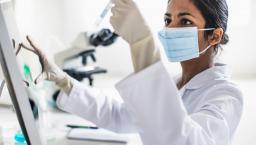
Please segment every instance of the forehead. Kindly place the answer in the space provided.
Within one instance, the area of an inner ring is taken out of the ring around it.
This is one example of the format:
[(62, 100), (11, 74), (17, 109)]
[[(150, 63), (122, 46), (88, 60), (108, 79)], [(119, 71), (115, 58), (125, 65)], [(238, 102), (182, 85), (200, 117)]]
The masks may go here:
[(181, 12), (186, 12), (190, 13), (194, 15), (199, 15), (201, 14), (199, 10), (193, 3), (191, 0), (170, 0), (168, 4), (167, 11), (169, 13), (173, 15), (176, 15)]

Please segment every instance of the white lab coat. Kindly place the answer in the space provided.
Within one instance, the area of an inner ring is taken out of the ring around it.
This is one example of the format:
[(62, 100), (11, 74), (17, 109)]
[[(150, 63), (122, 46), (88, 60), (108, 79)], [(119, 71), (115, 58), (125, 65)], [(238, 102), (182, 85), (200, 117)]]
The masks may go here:
[(67, 96), (64, 92), (61, 92), (57, 100), (58, 106), (64, 110), (82, 117), (92, 122), (101, 127), (109, 129), (116, 132), (138, 132), (144, 145), (230, 145), (237, 126), (241, 117), (243, 104), (242, 94), (237, 86), (230, 81), (230, 73), (228, 67), (222, 64), (216, 64), (216, 66), (202, 72), (191, 79), (181, 90), (177, 90), (176, 86), (166, 69), (161, 62), (157, 62), (161, 59), (156, 39), (151, 35), (131, 45), (130, 44), (133, 64), (135, 73), (118, 83), (116, 87), (124, 102), (120, 102), (104, 95), (98, 90), (87, 87), (78, 82), (74, 83), (71, 93)]
[(242, 94), (237, 86), (230, 81), (230, 76), (227, 65), (217, 64), (213, 67), (202, 72), (194, 77), (180, 90), (178, 90), (173, 80), (166, 69), (160, 61), (141, 71), (130, 76), (116, 85), (117, 89), (124, 102), (120, 102), (112, 99), (99, 92), (85, 86), (78, 82), (75, 83), (70, 94), (67, 96), (63, 91), (57, 99), (58, 106), (68, 112), (75, 114), (95, 123), (98, 126), (118, 132), (138, 132), (144, 145), (230, 145), (232, 139), (241, 117), (243, 103)]

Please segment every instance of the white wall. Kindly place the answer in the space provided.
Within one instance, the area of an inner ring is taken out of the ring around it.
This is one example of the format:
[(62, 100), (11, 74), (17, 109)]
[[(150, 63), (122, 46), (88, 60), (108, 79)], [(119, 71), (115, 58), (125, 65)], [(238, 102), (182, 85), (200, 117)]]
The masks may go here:
[[(39, 46), (48, 54), (51, 54), (57, 51), (56, 48), (49, 48), (50, 37), (55, 36), (59, 37), (63, 35), (63, 29), (62, 25), (64, 17), (62, 11), (63, 13), (63, 3), (59, 0), (16, 0), (15, 3), (15, 11), (18, 25), (22, 39), (25, 41), (25, 36), (28, 35), (32, 36), (32, 38), (38, 42), (38, 46)], [(37, 75), (41, 69), (37, 57), (35, 56), (31, 53), (25, 51), (21, 51), (22, 55), (26, 56), (25, 62), (30, 65), (32, 69), (33, 75)], [(53, 56), (49, 55), (49, 58)]]
[(63, 8), (61, 0), (17, 0), (15, 9), (17, 17), (18, 25), (20, 29), (20, 31), (23, 35), (27, 35), (27, 34), (31, 35), (40, 42), (40, 45), (46, 46), (49, 38), (51, 35), (61, 36), (63, 32), (63, 23), (64, 21)]
[(241, 88), (241, 89), (243, 92), (244, 98), (244, 102), (243, 113), (241, 121), (236, 132), (236, 134), (234, 138), (234, 143), (231, 145), (255, 145), (255, 141), (256, 133), (255, 135), (256, 125), (255, 126), (256, 118), (255, 114), (256, 106), (256, 100), (255, 93), (256, 79), (254, 78), (247, 78), (249, 79), (236, 80)]
[[(32, 35), (37, 40), (44, 51), (48, 53), (50, 58), (57, 52), (63, 49), (55, 46), (51, 41), (53, 37), (59, 39), (67, 48), (79, 32), (84, 31), (88, 31), (105, 6), (109, 0), (40, 0), (16, 0), (16, 11), (19, 29), (23, 35), (28, 34)], [(228, 33), (230, 37), (230, 43), (226, 46), (222, 56), (223, 60), (232, 66), (235, 74), (242, 76), (256, 75), (256, 68), (253, 64), (256, 60), (255, 53), (256, 55), (255, 42), (256, 20), (254, 16), (256, 13), (256, 2), (252, 0), (245, 0), (241, 2), (240, 0), (227, 0), (229, 5), (230, 14), (228, 30)], [(98, 65), (108, 69), (110, 74), (119, 75), (124, 76), (132, 72), (132, 67), (128, 45), (123, 41), (120, 38), (117, 43), (110, 47), (105, 48), (101, 47), (97, 49), (97, 53)], [(152, 0), (148, 0), (145, 5), (145, 0), (136, 0), (150, 26), (151, 26), (155, 33), (163, 27), (163, 15), (166, 9), (167, 0), (162, 0), (158, 1)], [(110, 14), (105, 19), (101, 27), (111, 27), (108, 21)], [(175, 72), (181, 71), (178, 64), (171, 64), (172, 70)], [(33, 57), (27, 57), (29, 62), (35, 62)], [(34, 68), (38, 68), (37, 63)]]
[[(76, 0), (75, 2), (71, 0), (64, 0), (66, 16), (67, 19), (72, 21), (68, 21), (65, 26), (65, 34), (63, 39), (66, 43), (66, 44), (70, 43), (80, 31), (84, 31), (88, 30), (95, 20), (99, 15), (109, 0), (93, 0), (95, 1), (87, 0)], [(97, 49), (97, 55), (98, 61), (97, 65), (107, 68), (110, 74), (117, 75), (125, 76), (132, 72), (133, 70), (131, 61), (129, 48), (127, 44), (121, 39), (119, 39), (118, 42), (110, 47), (105, 48), (101, 47)], [(163, 15), (165, 11), (166, 7), (166, 0), (160, 1), (148, 0), (146, 5), (144, 0), (137, 0), (138, 4), (150, 25), (155, 32), (163, 27)], [(112, 28), (108, 21), (111, 14), (109, 14), (105, 19), (101, 27)], [(173, 64), (170, 66), (177, 66), (177, 64)], [(179, 68), (174, 67), (172, 68), (179, 70)]]
[[(62, 49), (55, 47), (50, 41), (52, 37), (59, 39), (67, 48), (79, 32), (89, 30), (92, 25), (108, 1), (109, 0), (38, 0), (16, 0), (17, 9), (16, 9), (19, 26), (22, 34), (29, 34), (36, 38), (40, 42), (40, 46), (47, 52), (52, 51), (48, 54), (51, 56), (56, 52), (60, 51)], [(256, 75), (256, 68), (252, 64), (256, 59), (253, 54), (255, 54), (256, 50), (254, 46), (254, 35), (256, 31), (255, 25), (256, 21), (253, 17), (256, 12), (256, 6), (255, 1), (249, 0), (245, 0), (242, 2), (238, 0), (228, 0), (230, 11), (230, 17), (228, 33), (231, 41), (225, 48), (223, 59), (232, 66), (236, 75)], [(110, 74), (120, 75), (124, 76), (132, 72), (132, 68), (129, 49), (126, 43), (120, 39), (115, 45), (110, 47), (97, 49), (97, 53), (98, 63), (96, 64), (108, 69)], [(163, 14), (166, 8), (166, 0), (155, 1), (153, 0), (148, 0), (145, 5), (145, 0), (137, 0), (138, 4), (150, 25), (154, 31), (160, 30), (163, 25)], [(100, 27), (111, 27), (108, 21), (109, 15)], [(177, 64), (171, 64), (171, 66), (176, 73), (180, 70)]]
[[(256, 24), (256, 20), (253, 18), (256, 13), (256, 6), (254, 1), (250, 0), (245, 0), (242, 2), (238, 0), (228, 0), (229, 7), (230, 11), (230, 17), (229, 22), (228, 33), (230, 37), (230, 43), (226, 46), (224, 46), (225, 49), (223, 53), (222, 58), (224, 61), (232, 66), (235, 75), (256, 75), (256, 68), (252, 64), (256, 59), (252, 54), (256, 54), (256, 50), (254, 47), (254, 35), (256, 31), (255, 24)], [(63, 40), (68, 44), (75, 36), (79, 31), (84, 30), (89, 27), (88, 25), (92, 24), (101, 11), (108, 1), (109, 0), (97, 0), (93, 1), (87, 0), (76, 0), (75, 2), (71, 0), (65, 0), (65, 8), (66, 16), (67, 20), (72, 20), (65, 23), (65, 30), (65, 34)], [(107, 68), (108, 68), (111, 73), (117, 74), (121, 74), (125, 75), (132, 71), (132, 67), (130, 61), (129, 52), (129, 48), (123, 41), (119, 41), (119, 42), (110, 48), (98, 48), (98, 52), (97, 55), (99, 60), (98, 64)], [(145, 0), (136, 0), (144, 15), (149, 24), (155, 32), (161, 29), (163, 25), (163, 15), (166, 9), (166, 0), (155, 1), (153, 0), (148, 0), (145, 5)], [(181, 71), (177, 64), (171, 64), (172, 69), (176, 72)], [(110, 27), (108, 22), (108, 18), (106, 18), (102, 26), (105, 27)]]
[[(65, 11), (65, 15), (68, 21), (64, 24), (65, 30), (63, 40), (67, 45), (74, 39), (79, 32), (84, 31), (91, 31), (91, 28), (105, 6), (108, 2), (108, 0), (93, 0), (95, 1), (87, 0), (76, 0), (75, 2), (72, 0), (63, 0)], [(100, 47), (96, 49), (97, 65), (98, 65), (104, 68), (107, 68), (109, 73), (115, 75), (126, 75), (132, 72), (132, 67), (131, 60), (129, 54), (130, 52), (126, 43), (120, 39), (116, 44), (115, 44), (110, 47)], [(110, 13), (100, 27), (111, 28), (110, 23), (109, 25), (108, 21)]]
[[(16, 9), (18, 24), (20, 30), (23, 35), (29, 34), (35, 38), (41, 47), (47, 53), (49, 53), (49, 57), (53, 57), (54, 53), (56, 53), (64, 48), (52, 47), (57, 45), (51, 43), (52, 38), (58, 38), (67, 48), (75, 38), (79, 32), (84, 31), (88, 31), (105, 6), (108, 2), (108, 0), (75, 0), (77, 1), (69, 0), (17, 0), (16, 3)], [(110, 74), (117, 75), (125, 76), (133, 71), (128, 45), (120, 38), (117, 43), (116, 43), (110, 47), (101, 47), (97, 48), (97, 58), (98, 60), (97, 65), (102, 67), (107, 68)], [(150, 26), (155, 30), (159, 30), (163, 25), (162, 15), (164, 12), (166, 3), (161, 3), (152, 0), (147, 2), (147, 7), (143, 7), (145, 2), (142, 0), (138, 0), (140, 6), (145, 15), (147, 20), (150, 21)], [(108, 21), (110, 14), (110, 12), (100, 27), (112, 28)], [(29, 55), (28, 60), (30, 62), (35, 62), (33, 56)], [(32, 68), (39, 69), (38, 64), (35, 64)], [(154, 13), (151, 11), (154, 10)]]
[(225, 61), (233, 67), (233, 70), (236, 75), (245, 76), (256, 76), (256, 65), (255, 67), (254, 63), (256, 60), (255, 53), (256, 55), (255, 39), (256, 26), (255, 28), (256, 21), (254, 17), (255, 17), (256, 12), (256, 2), (252, 0), (246, 0), (242, 1), (238, 0), (228, 0), (230, 9), (229, 30), (230, 42), (225, 49), (225, 55), (223, 56)]

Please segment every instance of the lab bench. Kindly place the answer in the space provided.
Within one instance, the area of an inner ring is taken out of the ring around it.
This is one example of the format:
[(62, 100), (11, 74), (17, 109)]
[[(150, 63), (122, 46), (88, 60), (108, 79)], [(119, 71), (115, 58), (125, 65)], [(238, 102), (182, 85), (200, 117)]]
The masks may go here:
[[(71, 130), (65, 126), (68, 124), (91, 125), (92, 125), (92, 123), (84, 119), (74, 115), (54, 109), (49, 109), (46, 113), (46, 121), (48, 122), (46, 128), (47, 132), (48, 144), (46, 145), (123, 145), (125, 144), (117, 143), (101, 142), (81, 140), (73, 140), (67, 139), (66, 135)], [(16, 115), (12, 108), (2, 107), (0, 107), (0, 127), (3, 127), (3, 137), (4, 145), (15, 145), (14, 140), (14, 135), (19, 129), (18, 119), (17, 121)], [(104, 94), (110, 97), (114, 97), (119, 96), (114, 88), (114, 84), (120, 80), (122, 79), (118, 77), (98, 76), (98, 78), (95, 83), (95, 87), (100, 88)], [(130, 134), (129, 137), (129, 142), (125, 145), (140, 145), (142, 144), (140, 138), (138, 134)]]
[[(65, 126), (68, 124), (82, 124), (89, 125), (93, 124), (89, 122), (84, 119), (81, 118), (71, 114), (60, 111), (54, 110), (50, 110), (46, 115), (48, 123), (46, 124), (49, 125), (46, 130), (47, 134), (48, 141), (48, 145), (125, 145), (120, 143), (98, 142), (94, 141), (78, 140), (73, 140), (67, 139), (67, 137), (66, 136), (70, 129)], [(17, 119), (15, 113), (12, 109), (6, 109), (0, 108), (0, 124), (3, 128), (3, 137), (4, 145), (15, 145), (14, 140), (14, 135), (19, 129), (19, 127)], [(138, 134), (130, 134), (129, 137), (129, 141), (126, 145), (140, 145), (141, 143), (140, 139)]]

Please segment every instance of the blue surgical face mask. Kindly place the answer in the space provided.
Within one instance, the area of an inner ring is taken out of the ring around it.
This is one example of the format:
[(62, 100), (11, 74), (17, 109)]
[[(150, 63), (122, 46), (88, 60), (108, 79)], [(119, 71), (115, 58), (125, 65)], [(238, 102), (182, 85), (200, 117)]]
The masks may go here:
[(198, 35), (198, 31), (201, 31), (214, 30), (214, 28), (202, 29), (197, 29), (197, 27), (185, 27), (183, 28), (165, 28), (158, 33), (159, 38), (165, 50), (165, 52), (169, 61), (174, 62), (180, 62), (188, 60), (199, 57), (202, 53), (206, 52), (210, 47), (211, 49), (211, 45), (210, 45), (205, 49), (201, 52), (199, 52)]

